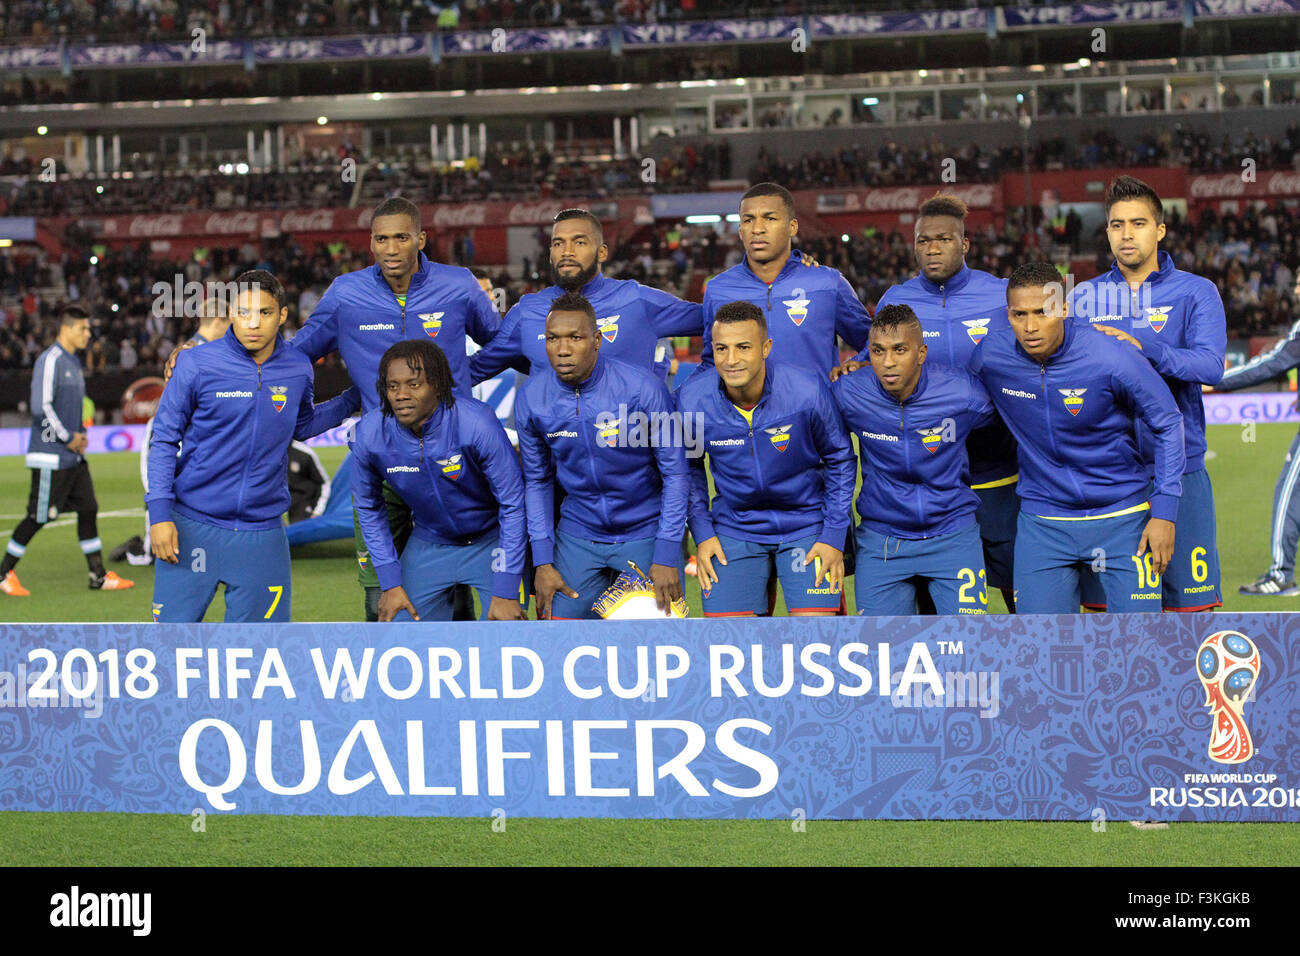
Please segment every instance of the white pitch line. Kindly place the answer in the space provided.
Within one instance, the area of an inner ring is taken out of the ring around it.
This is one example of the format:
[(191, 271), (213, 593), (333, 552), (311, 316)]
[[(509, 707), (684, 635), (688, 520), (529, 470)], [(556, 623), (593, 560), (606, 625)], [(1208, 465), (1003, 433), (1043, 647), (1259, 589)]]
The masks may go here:
[[(112, 518), (139, 517), (144, 514), (144, 508), (98, 512), (98, 518)], [(75, 512), (69, 512), (70, 517), (61, 517), (41, 527), (57, 527), (75, 523)], [(0, 514), (0, 520), (21, 520), (27, 516), (25, 512), (17, 514)]]

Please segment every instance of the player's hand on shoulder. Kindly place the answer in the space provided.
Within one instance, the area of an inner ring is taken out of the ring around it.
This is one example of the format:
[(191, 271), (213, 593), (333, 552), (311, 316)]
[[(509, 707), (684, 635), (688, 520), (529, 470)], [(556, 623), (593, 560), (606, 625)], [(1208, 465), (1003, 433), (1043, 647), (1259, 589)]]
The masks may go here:
[(1105, 325), (1097, 325), (1096, 328), (1103, 333), (1133, 346), (1142, 352), (1142, 347), (1139, 341), (1130, 334), (1118, 328)]
[(551, 607), (554, 594), (559, 591), (572, 599), (580, 597), (577, 592), (570, 588), (553, 564), (537, 565), (535, 577), (535, 586), (539, 619), (547, 619), (551, 618)]
[(524, 608), (516, 601), (510, 599), (493, 596), (490, 602), (487, 619), (491, 621), (517, 621), (528, 620)]
[(718, 574), (712, 563), (716, 558), (723, 566), (727, 566), (727, 560), (719, 538), (715, 535), (698, 544), (696, 555), (698, 579), (702, 590), (710, 590), (712, 586), (718, 579)]
[(820, 264), (816, 258), (805, 252), (801, 252), (800, 255), (801, 264), (806, 267), (816, 268), (820, 267)]
[(824, 577), (830, 587), (837, 589), (843, 586), (844, 576), (844, 569), (843, 552), (825, 543), (817, 542), (806, 554), (804, 562), (805, 567), (820, 558), (814, 587), (821, 587), (821, 583)]
[(175, 523), (171, 521), (156, 522), (150, 526), (150, 542), (153, 553), (159, 559), (174, 564), (178, 563), (178, 533)]
[(397, 613), (403, 610), (407, 611), (414, 620), (418, 621), (419, 617), (403, 587), (399, 585), (393, 588), (381, 592), (378, 607), (378, 621), (383, 622), (389, 622), (393, 621)]
[(667, 615), (671, 615), (671, 604), (682, 597), (682, 587), (678, 570), (674, 567), (657, 564), (650, 564), (649, 575), (654, 587), (656, 601), (660, 610)]
[(165, 384), (167, 383), (174, 372), (176, 362), (179, 355), (182, 351), (197, 347), (200, 343), (194, 340), (190, 340), (174, 348), (168, 357), (164, 366), (163, 375)]
[(840, 377), (857, 371), (869, 364), (855, 359), (848, 359), (838, 366), (830, 370), (830, 381), (834, 382)]

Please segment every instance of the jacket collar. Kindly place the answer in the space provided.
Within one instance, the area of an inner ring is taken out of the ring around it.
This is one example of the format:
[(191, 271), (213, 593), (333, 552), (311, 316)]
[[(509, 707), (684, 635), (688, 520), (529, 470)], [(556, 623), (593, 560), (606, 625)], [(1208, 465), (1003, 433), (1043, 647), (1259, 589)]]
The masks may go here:
[(941, 284), (928, 279), (923, 272), (918, 274), (920, 285), (928, 292), (934, 295), (950, 295), (962, 289), (969, 283), (973, 271), (963, 262), (958, 272)]
[[(1157, 269), (1150, 274), (1143, 282), (1144, 285), (1149, 283), (1154, 285), (1169, 278), (1176, 269), (1171, 256), (1168, 252), (1161, 250), (1157, 256)], [(1120, 270), (1116, 260), (1112, 260), (1111, 268), (1108, 274), (1110, 281), (1118, 283), (1123, 283), (1127, 281)]]
[[(599, 270), (596, 275), (577, 292), (589, 300), (594, 296), (601, 293), (609, 281)], [(565, 293), (565, 289), (556, 284), (552, 284), (546, 291), (551, 293), (550, 297), (552, 301)]]
[[(772, 283), (773, 287), (802, 266), (802, 260), (798, 250), (792, 247), (789, 257), (785, 265)], [(755, 274), (746, 256), (739, 265), (742, 270), (753, 281), (768, 286), (765, 282)]]
[[(418, 255), (418, 266), (411, 278), (411, 283), (406, 294), (408, 295), (426, 282), (431, 271), (432, 262), (420, 251)], [(394, 294), (383, 275), (381, 267), (377, 261), (369, 267), (375, 279), (389, 295)]]
[[(239, 341), (235, 335), (232, 322), (226, 333), (222, 337), (221, 341), (225, 343), (232, 353), (252, 364), (256, 364), (244, 346)], [(284, 343), (282, 336), (277, 331), (274, 348), (263, 365), (269, 364), (282, 350)]]
[[(772, 392), (773, 374), (773, 366), (770, 360), (766, 360), (764, 366), (764, 384), (759, 403), (769, 398)], [(715, 365), (715, 376), (717, 380), (717, 391), (722, 400), (729, 404), (735, 404), (727, 392), (721, 375), (717, 373)]]
[(552, 368), (551, 373), (558, 385), (568, 391), (588, 391), (598, 386), (604, 378), (606, 363), (597, 356), (597, 360), (591, 374), (588, 378), (576, 384), (571, 385), (561, 380)]

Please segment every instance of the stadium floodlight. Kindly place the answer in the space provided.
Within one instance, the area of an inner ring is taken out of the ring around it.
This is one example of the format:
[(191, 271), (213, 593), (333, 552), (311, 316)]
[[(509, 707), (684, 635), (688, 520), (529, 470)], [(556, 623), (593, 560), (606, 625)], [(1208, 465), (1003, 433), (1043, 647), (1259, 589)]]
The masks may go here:
[(875, 106), (879, 104), (879, 97), (863, 97), (861, 103), (865, 106)]
[(323, 126), (328, 123), (328, 118), (323, 115), (317, 117), (316, 121), (318, 125)]
[(842, 242), (847, 243), (850, 241), (850, 236), (846, 232), (840, 236)]
[(739, 213), (733, 213), (731, 214), (726, 214), (725, 221), (729, 223), (739, 223)]
[(687, 224), (712, 224), (722, 222), (722, 216), (714, 214), (703, 214), (701, 215), (690, 215), (684, 218)]
[(42, 125), (37, 127), (37, 134), (44, 137), (48, 132), (48, 126)]

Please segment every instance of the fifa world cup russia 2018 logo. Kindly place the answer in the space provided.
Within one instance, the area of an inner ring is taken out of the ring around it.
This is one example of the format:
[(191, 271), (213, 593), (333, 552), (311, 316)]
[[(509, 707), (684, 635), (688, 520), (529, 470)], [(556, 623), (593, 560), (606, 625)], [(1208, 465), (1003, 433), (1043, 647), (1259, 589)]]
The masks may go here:
[(1213, 727), (1208, 749), (1209, 757), (1218, 763), (1233, 764), (1244, 762), (1254, 755), (1254, 746), (1243, 716), (1245, 701), (1260, 674), (1260, 655), (1254, 643), (1243, 634), (1233, 631), (1219, 631), (1207, 637), (1198, 649), (1196, 661), (1197, 673), (1206, 691), (1205, 705), (1211, 708)]

